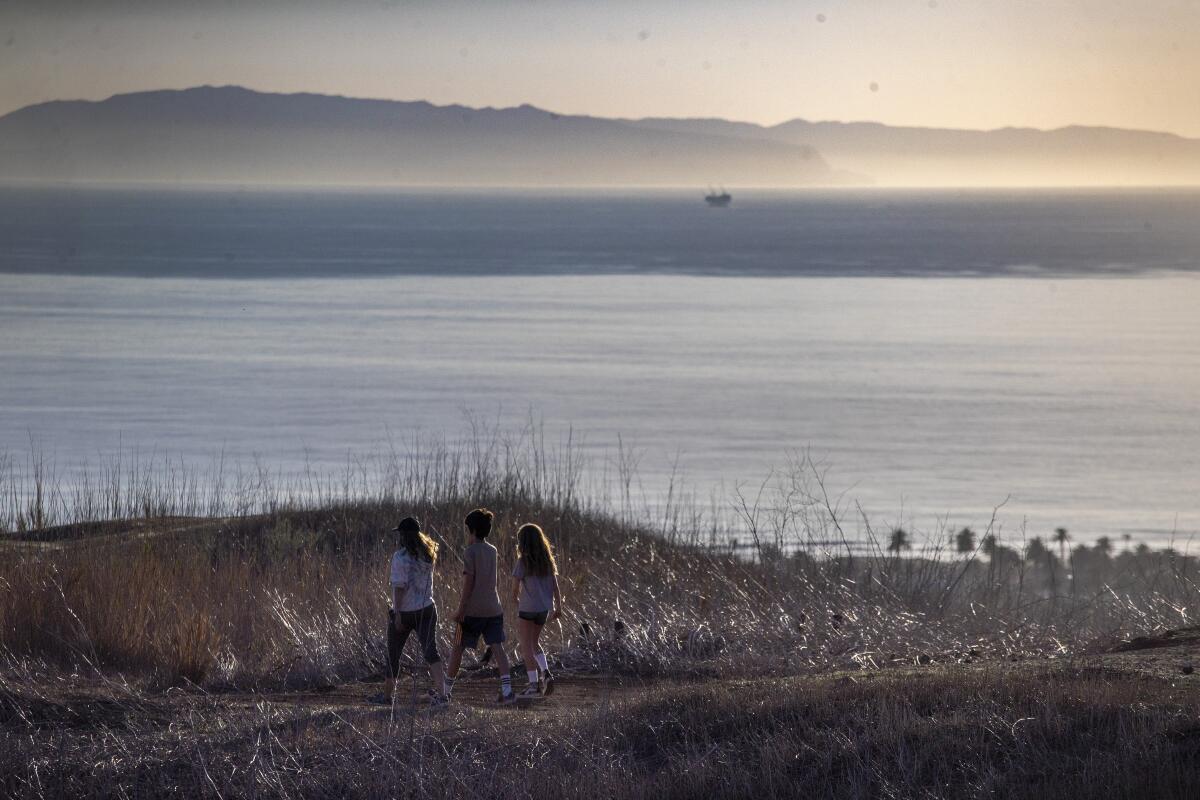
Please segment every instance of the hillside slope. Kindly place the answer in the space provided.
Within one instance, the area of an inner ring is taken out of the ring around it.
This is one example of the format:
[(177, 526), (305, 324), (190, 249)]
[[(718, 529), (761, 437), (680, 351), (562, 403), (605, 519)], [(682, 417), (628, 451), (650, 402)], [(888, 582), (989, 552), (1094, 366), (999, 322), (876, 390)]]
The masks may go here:
[(311, 94), (267, 94), (236, 87), (203, 87), (119, 95), (100, 102), (58, 101), (23, 108), (0, 119), (0, 180), (137, 181), (409, 185), (531, 186), (696, 185), (724, 182), (746, 185), (793, 186), (844, 182), (812, 148), (791, 143), (652, 129), (612, 120), (555, 114), (528, 106), (498, 109), (359, 99)]
[(871, 176), (880, 185), (1008, 186), (1200, 185), (1200, 141), (1165, 133), (1097, 127), (1072, 126), (1053, 130), (1009, 128), (987, 131), (890, 126), (872, 122), (818, 122), (796, 119), (771, 127), (715, 119), (643, 119), (630, 122), (654, 130), (756, 139), (812, 146), (838, 168)]

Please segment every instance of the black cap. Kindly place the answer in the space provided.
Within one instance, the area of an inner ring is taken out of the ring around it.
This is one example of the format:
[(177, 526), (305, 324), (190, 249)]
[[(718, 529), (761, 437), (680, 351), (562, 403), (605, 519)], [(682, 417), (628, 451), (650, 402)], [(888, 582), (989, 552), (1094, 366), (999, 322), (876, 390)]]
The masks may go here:
[(403, 519), (396, 528), (393, 529), (394, 532), (421, 532), (421, 527), (420, 522), (415, 518), (410, 516)]

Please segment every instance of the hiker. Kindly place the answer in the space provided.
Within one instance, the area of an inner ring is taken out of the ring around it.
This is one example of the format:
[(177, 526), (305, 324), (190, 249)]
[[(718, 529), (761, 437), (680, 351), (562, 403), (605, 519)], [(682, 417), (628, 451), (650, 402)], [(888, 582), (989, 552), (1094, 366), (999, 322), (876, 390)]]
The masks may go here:
[(506, 640), (503, 611), (497, 590), (498, 565), (498, 550), (486, 540), (491, 531), (494, 513), (484, 508), (477, 508), (469, 513), (464, 521), (468, 533), (474, 540), (465, 550), (463, 556), (463, 577), (461, 599), (453, 618), (458, 624), (458, 633), (446, 675), (444, 692), (447, 699), (451, 698), (455, 679), (458, 674), (464, 650), (476, 648), (481, 637), (490, 650), (500, 674), (500, 692), (497, 703), (504, 705), (514, 701), (509, 662), (503, 644)]
[(518, 606), (518, 629), (522, 657), (526, 667), (529, 684), (520, 694), (520, 699), (553, 693), (554, 677), (549, 670), (546, 657), (538, 642), (543, 626), (561, 615), (563, 601), (557, 575), (557, 567), (550, 543), (540, 526), (531, 523), (522, 526), (518, 532), (518, 559), (513, 572), (512, 599)]
[(433, 573), (439, 546), (422, 531), (419, 521), (412, 517), (405, 517), (393, 531), (400, 533), (400, 548), (393, 554), (390, 571), (391, 601), (387, 639), (388, 649), (388, 670), (385, 692), (369, 699), (373, 702), (390, 704), (393, 700), (401, 653), (409, 635), (415, 631), (432, 678), (431, 707), (444, 707), (448, 702), (444, 692), (444, 672), (436, 641), (437, 613), (432, 591)]

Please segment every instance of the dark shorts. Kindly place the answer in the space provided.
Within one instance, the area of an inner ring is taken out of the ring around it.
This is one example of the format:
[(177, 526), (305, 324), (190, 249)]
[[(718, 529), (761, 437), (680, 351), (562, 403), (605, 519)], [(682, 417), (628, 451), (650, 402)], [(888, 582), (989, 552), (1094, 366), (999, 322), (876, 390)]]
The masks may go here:
[(435, 605), (431, 604), (423, 609), (413, 612), (399, 612), (399, 630), (396, 623), (397, 612), (389, 608), (387, 632), (388, 655), (390, 674), (393, 678), (398, 675), (400, 657), (409, 635), (415, 631), (422, 648), (425, 661), (431, 664), (441, 661), (436, 640), (437, 614)]
[(466, 616), (459, 627), (459, 642), (462, 647), (475, 649), (481, 636), (487, 645), (495, 645), (505, 642), (504, 619), (503, 614), (491, 617), (480, 617)]
[(544, 625), (547, 620), (549, 612), (548, 611), (540, 612), (533, 612), (519, 611), (518, 615), (520, 619), (531, 621), (540, 626)]

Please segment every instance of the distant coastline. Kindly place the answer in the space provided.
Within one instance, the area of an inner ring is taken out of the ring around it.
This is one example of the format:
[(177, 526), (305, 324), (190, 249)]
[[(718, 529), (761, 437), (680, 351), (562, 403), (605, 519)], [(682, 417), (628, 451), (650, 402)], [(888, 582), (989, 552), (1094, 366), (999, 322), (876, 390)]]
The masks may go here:
[(1200, 186), (1200, 140), (1150, 131), (1077, 126), (1048, 130), (1009, 127), (988, 131), (898, 127), (866, 122), (813, 122), (798, 118), (772, 127), (715, 119), (615, 119), (554, 113), (527, 105), (511, 108), (475, 108), (309, 94), (273, 94), (232, 86), (119, 94), (103, 101), (54, 101), (27, 106), (0, 117), (0, 181), (132, 182), (437, 187), (668, 187), (722, 184), (732, 187), (967, 187)]

